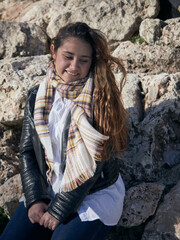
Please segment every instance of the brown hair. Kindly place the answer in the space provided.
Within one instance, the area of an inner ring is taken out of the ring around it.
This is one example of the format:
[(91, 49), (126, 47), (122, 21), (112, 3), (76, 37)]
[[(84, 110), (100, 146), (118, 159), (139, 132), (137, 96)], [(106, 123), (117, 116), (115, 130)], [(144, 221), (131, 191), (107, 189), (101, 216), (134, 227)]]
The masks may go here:
[[(54, 52), (56, 52), (59, 47), (63, 45), (65, 39), (69, 37), (75, 37), (85, 41), (91, 45), (92, 49), (92, 60), (91, 71), (94, 77), (94, 116), (96, 127), (101, 133), (109, 136), (110, 137), (108, 141), (105, 145), (105, 153), (108, 146), (111, 145), (118, 151), (116, 152), (121, 152), (125, 150), (127, 146), (127, 138), (126, 119), (127, 113), (122, 103), (121, 99), (121, 95), (122, 89), (125, 79), (126, 72), (121, 62), (118, 58), (112, 56), (106, 39), (103, 33), (99, 30), (90, 28), (87, 24), (80, 22), (71, 23), (60, 29), (58, 35), (51, 41), (54, 46)], [(113, 73), (114, 66), (119, 66), (123, 76), (121, 80), (119, 88), (116, 83), (115, 77)]]

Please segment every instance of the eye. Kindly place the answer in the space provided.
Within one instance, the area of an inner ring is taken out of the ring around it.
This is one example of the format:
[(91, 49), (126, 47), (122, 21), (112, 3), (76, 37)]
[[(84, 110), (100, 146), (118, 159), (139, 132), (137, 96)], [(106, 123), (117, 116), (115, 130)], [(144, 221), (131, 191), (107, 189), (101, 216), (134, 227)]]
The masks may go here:
[(87, 59), (80, 59), (80, 62), (85, 63), (89, 62), (88, 61)]
[(64, 55), (64, 57), (68, 60), (72, 60), (74, 58), (72, 56)]

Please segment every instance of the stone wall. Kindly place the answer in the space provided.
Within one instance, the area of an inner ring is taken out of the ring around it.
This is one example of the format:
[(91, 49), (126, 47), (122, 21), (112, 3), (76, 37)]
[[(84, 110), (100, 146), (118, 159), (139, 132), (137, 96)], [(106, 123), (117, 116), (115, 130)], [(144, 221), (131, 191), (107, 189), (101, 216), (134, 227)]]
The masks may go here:
[[(180, 18), (175, 18), (164, 20), (157, 18), (160, 10), (159, 0), (148, 0), (134, 1), (118, 0), (108, 1), (102, 0), (98, 1), (62, 0), (43, 0), (37, 1), (5, 0), (0, 2), (0, 123), (0, 206), (4, 208), (6, 214), (10, 217), (17, 205), (22, 193), (22, 188), (20, 178), (19, 145), (26, 96), (28, 89), (37, 84), (44, 78), (49, 59), (49, 45), (50, 41), (64, 24), (74, 21), (83, 21), (90, 25), (103, 31), (107, 36), (114, 56), (121, 58), (127, 70), (127, 77), (123, 92), (123, 103), (130, 114), (128, 118), (129, 134), (129, 146), (119, 159), (120, 170), (126, 186), (126, 195), (123, 214), (117, 226), (113, 227), (108, 239), (113, 240), (162, 240), (166, 239), (170, 240), (180, 239), (180, 123)], [(115, 71), (116, 78), (118, 83), (121, 76), (119, 72)]]

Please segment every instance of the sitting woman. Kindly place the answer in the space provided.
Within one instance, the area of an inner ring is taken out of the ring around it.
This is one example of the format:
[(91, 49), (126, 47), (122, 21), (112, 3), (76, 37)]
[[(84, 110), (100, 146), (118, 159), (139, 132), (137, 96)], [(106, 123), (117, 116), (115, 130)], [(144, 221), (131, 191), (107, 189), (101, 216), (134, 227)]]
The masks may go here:
[(125, 77), (125, 71), (120, 60), (111, 55), (106, 39), (100, 31), (90, 28), (86, 23), (76, 22), (61, 28), (56, 38), (52, 40), (51, 48), (51, 60), (44, 81), (29, 91), (26, 106), (21, 140), (20, 155), (22, 166), (21, 176), (24, 194), (24, 200), (18, 207), (0, 238), (2, 240), (33, 240), (37, 239), (68, 240), (102, 240), (106, 238), (111, 226), (116, 225), (122, 213), (125, 190), (123, 182), (119, 172), (118, 162), (114, 154), (125, 150), (127, 145), (126, 136), (126, 119), (127, 113), (121, 102), (121, 93), (124, 77), (119, 90), (116, 84), (113, 68), (115, 65), (119, 67)]

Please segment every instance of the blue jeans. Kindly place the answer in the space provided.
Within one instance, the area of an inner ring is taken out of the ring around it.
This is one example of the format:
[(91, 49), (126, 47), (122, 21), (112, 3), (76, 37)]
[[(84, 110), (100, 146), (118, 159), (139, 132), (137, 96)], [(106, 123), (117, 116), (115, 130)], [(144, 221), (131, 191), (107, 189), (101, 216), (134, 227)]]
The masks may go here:
[(28, 217), (27, 211), (25, 207), (23, 202), (21, 202), (7, 225), (5, 229), (0, 237), (0, 240), (58, 240), (82, 240), (86, 239), (87, 240), (105, 240), (110, 230), (110, 226), (106, 226), (99, 220), (90, 221), (82, 222), (81, 221), (77, 213), (73, 215), (68, 221), (68, 222), (58, 225), (56, 229), (52, 231), (39, 225), (38, 223), (32, 224)]

